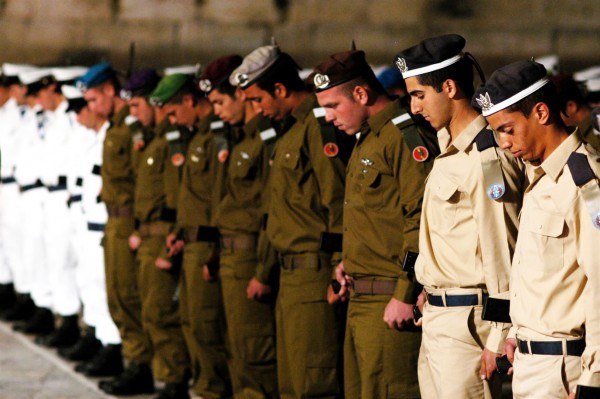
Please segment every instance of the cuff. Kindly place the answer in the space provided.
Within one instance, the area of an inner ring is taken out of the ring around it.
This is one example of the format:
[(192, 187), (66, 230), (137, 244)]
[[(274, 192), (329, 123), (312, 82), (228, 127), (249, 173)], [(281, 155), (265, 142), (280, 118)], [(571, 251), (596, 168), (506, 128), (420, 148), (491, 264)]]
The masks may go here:
[(489, 351), (499, 354), (503, 352), (505, 342), (509, 332), (510, 324), (491, 322), (491, 327), (485, 346)]
[(410, 281), (404, 276), (400, 276), (397, 281), (395, 290), (392, 297), (405, 303), (414, 305), (417, 301), (417, 299), (423, 288), (418, 282), (414, 281)]

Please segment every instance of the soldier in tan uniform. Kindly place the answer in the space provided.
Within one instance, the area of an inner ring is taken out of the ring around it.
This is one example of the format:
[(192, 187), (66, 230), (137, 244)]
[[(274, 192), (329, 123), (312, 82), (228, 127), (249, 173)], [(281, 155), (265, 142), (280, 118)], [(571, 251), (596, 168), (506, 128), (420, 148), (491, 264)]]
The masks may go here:
[(247, 99), (252, 102), (258, 112), (277, 123), (281, 137), (276, 144), (269, 179), (269, 208), (266, 220), (266, 234), (278, 254), (281, 266), (280, 289), (276, 307), (278, 378), (280, 397), (299, 399), (305, 397), (335, 398), (342, 395), (337, 365), (340, 343), (338, 339), (339, 321), (335, 308), (329, 305), (326, 296), (334, 265), (340, 262), (340, 255), (321, 249), (320, 238), (323, 233), (341, 233), (345, 169), (335, 138), (336, 134), (331, 125), (324, 121), (323, 110), (318, 107), (315, 96), (308, 92), (297, 71), (297, 66), (289, 55), (281, 52), (277, 45), (259, 47), (247, 56), (241, 66), (232, 73), (231, 79), (242, 88)]
[(134, 229), (133, 208), (135, 179), (132, 162), (131, 132), (126, 120), (129, 110), (124, 100), (119, 97), (120, 86), (115, 72), (109, 64), (101, 63), (92, 67), (77, 83), (84, 91), (84, 96), (91, 111), (102, 116), (109, 118), (111, 125), (106, 134), (103, 147), (102, 188), (100, 199), (106, 204), (109, 217), (105, 227), (104, 245), (107, 293), (110, 313), (121, 334), (123, 356), (128, 362), (127, 369), (114, 380), (100, 381), (99, 386), (118, 384), (119, 388), (109, 389), (111, 393), (118, 394), (122, 392), (120, 388), (125, 385), (128, 393), (145, 393), (153, 390), (152, 376), (149, 365), (151, 358), (151, 346), (141, 324), (141, 306), (138, 288), (137, 270), (135, 266), (135, 254), (129, 249), (128, 238)]
[[(242, 63), (242, 57), (234, 55), (219, 58), (208, 65), (198, 84), (213, 105), (214, 113), (230, 127), (233, 141), (226, 183), (226, 193), (217, 210), (216, 221), (221, 235), (220, 256), (220, 276), (227, 323), (231, 357), (230, 368), (235, 398), (274, 398), (278, 396), (275, 348), (275, 333), (273, 276), (261, 273), (257, 257), (257, 246), (263, 212), (261, 194), (265, 188), (268, 175), (268, 162), (267, 141), (275, 139), (276, 135), (268, 119), (255, 113), (250, 102), (246, 102), (243, 90), (229, 83), (229, 74)], [(259, 286), (258, 301), (247, 292), (250, 286)]]
[(198, 90), (191, 77), (180, 74), (165, 76), (151, 97), (151, 101), (163, 107), (168, 116), (175, 123), (188, 130), (192, 135), (186, 154), (180, 154), (184, 160), (182, 179), (178, 199), (175, 233), (166, 239), (171, 249), (170, 254), (175, 256), (180, 247), (179, 241), (184, 242), (182, 268), (179, 283), (180, 316), (184, 335), (190, 356), (192, 373), (194, 381), (192, 389), (196, 395), (213, 398), (228, 397), (231, 393), (230, 381), (227, 367), (226, 328), (220, 282), (218, 278), (218, 233), (214, 221), (215, 210), (224, 192), (223, 182), (227, 159), (226, 148), (219, 148), (215, 135), (224, 125), (212, 113), (201, 119), (198, 112), (198, 103), (207, 101), (198, 97)]
[(505, 323), (482, 321), (483, 304), (488, 297), (508, 298), (510, 265), (517, 232), (517, 218), (521, 203), (521, 189), (524, 183), (523, 167), (511, 154), (499, 149), (496, 138), (484, 119), (470, 104), (473, 88), (473, 60), (463, 52), (465, 41), (460, 35), (445, 35), (426, 40), (400, 53), (396, 62), (406, 82), (413, 113), (422, 115), (437, 130), (441, 153), (435, 160), (425, 188), (419, 240), (419, 254), (415, 267), (417, 279), (424, 287), (427, 299), (422, 318), (423, 340), (419, 357), (419, 382), (423, 398), (500, 398), (500, 378), (495, 374), (497, 357), (501, 355), (508, 327)]
[(577, 389), (580, 398), (598, 398), (600, 394), (600, 280), (600, 258), (596, 252), (600, 240), (600, 168), (598, 151), (581, 141), (576, 128), (567, 128), (561, 119), (558, 98), (554, 86), (547, 81), (545, 67), (532, 61), (520, 61), (498, 69), (486, 84), (478, 90), (474, 97), (490, 124), (499, 134), (501, 147), (526, 161), (531, 182), (526, 189), (520, 219), (520, 225), (511, 274), (510, 313), (513, 325), (505, 347), (510, 360), (514, 360), (513, 393), (515, 398), (574, 398)]
[(325, 108), (325, 118), (349, 135), (358, 135), (358, 140), (348, 164), (344, 208), (343, 260), (337, 267), (337, 273), (342, 288), (339, 294), (344, 296), (348, 280), (352, 294), (348, 310), (344, 355), (345, 398), (419, 398), (417, 366), (422, 331), (413, 325), (413, 308), (421, 289), (414, 276), (414, 256), (418, 251), (418, 236), (424, 181), (431, 168), (437, 150), (433, 134), (425, 137), (426, 130), (419, 130), (412, 117), (397, 98), (391, 96), (384, 90), (366, 61), (364, 51), (351, 50), (333, 55), (317, 66), (309, 79), (313, 82), (319, 104)]

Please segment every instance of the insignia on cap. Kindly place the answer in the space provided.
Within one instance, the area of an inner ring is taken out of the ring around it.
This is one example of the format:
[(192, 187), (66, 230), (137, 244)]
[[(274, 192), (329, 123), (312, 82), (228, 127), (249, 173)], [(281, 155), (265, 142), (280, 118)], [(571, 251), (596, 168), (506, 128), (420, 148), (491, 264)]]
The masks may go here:
[(496, 183), (489, 186), (487, 192), (488, 197), (493, 200), (496, 200), (502, 197), (505, 192), (505, 186), (501, 184)]
[(398, 57), (396, 61), (396, 65), (400, 72), (404, 73), (408, 71), (408, 66), (407, 68), (406, 62), (403, 58), (399, 57)]
[(330, 79), (327, 75), (321, 74), (316, 74), (313, 79), (314, 84), (318, 89), (322, 89), (326, 88), (329, 84), (330, 83)]
[(203, 79), (199, 81), (199, 87), (202, 91), (207, 93), (211, 91), (212, 89), (212, 85), (210, 80), (208, 79)]
[(333, 142), (329, 142), (324, 145), (324, 154), (328, 157), (334, 157), (338, 154), (339, 150), (338, 146), (334, 143)]
[(246, 86), (248, 83), (249, 79), (247, 74), (243, 73), (239, 73), (235, 75), (235, 80), (238, 85), (242, 87)]
[(491, 109), (494, 105), (491, 101), (491, 99), (488, 92), (486, 92), (484, 96), (484, 94), (480, 94), (479, 98), (476, 99), (477, 104), (480, 106), (483, 112), (486, 112)]
[(600, 230), (600, 212), (597, 212), (593, 217), (593, 223), (596, 228)]
[(429, 156), (429, 153), (426, 147), (422, 146), (416, 146), (412, 152), (413, 159), (418, 162), (423, 162), (427, 160)]
[(185, 158), (183, 154), (181, 153), (176, 153), (172, 155), (171, 160), (173, 165), (178, 167), (184, 164)]
[(77, 81), (75, 85), (79, 90), (83, 91), (87, 91), (87, 84), (80, 80), (78, 81)]
[(122, 89), (120, 92), (120, 96), (123, 100), (128, 101), (132, 98), (132, 92), (128, 90)]

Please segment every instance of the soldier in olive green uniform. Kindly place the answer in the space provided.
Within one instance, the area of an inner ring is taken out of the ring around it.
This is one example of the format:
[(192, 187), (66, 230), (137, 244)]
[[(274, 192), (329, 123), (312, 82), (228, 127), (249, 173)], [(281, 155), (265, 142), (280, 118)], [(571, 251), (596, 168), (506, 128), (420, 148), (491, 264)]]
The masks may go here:
[(274, 248), (279, 252), (281, 269), (280, 286), (276, 311), (278, 379), (281, 398), (327, 397), (332, 398), (342, 395), (337, 367), (340, 342), (338, 338), (339, 322), (334, 307), (328, 304), (326, 296), (332, 273), (332, 265), (340, 260), (338, 256), (320, 249), (320, 238), (323, 233), (341, 233), (345, 168), (335, 138), (335, 131), (324, 121), (315, 97), (307, 91), (297, 72), (297, 66), (289, 55), (281, 52), (276, 45), (260, 47), (247, 56), (241, 66), (230, 76), (243, 89), (247, 99), (251, 101), (258, 112), (281, 124), (280, 131), (281, 137), (276, 143), (269, 179), (269, 208), (266, 233)]
[(414, 277), (412, 267), (418, 251), (418, 237), (424, 181), (431, 167), (436, 148), (433, 134), (417, 126), (413, 118), (401, 104), (399, 99), (389, 96), (378, 81), (365, 59), (364, 51), (351, 50), (333, 55), (319, 65), (309, 78), (314, 84), (319, 104), (325, 108), (325, 118), (350, 135), (360, 135), (347, 168), (344, 215), (343, 260), (337, 267), (337, 274), (342, 287), (339, 296), (345, 296), (349, 285), (352, 294), (348, 311), (344, 355), (345, 398), (419, 398), (417, 367), (421, 333), (413, 324), (413, 308), (421, 289)]
[[(199, 120), (197, 109), (197, 91), (191, 78), (178, 74), (164, 77), (150, 99), (156, 104), (162, 105), (169, 116), (179, 125), (195, 133), (191, 139), (185, 159), (177, 209), (177, 237), (182, 238), (185, 243), (179, 289), (180, 311), (183, 331), (190, 355), (194, 384), (192, 388), (194, 394), (211, 397), (227, 397), (231, 391), (227, 366), (226, 333), (220, 282), (216, 279), (217, 271), (212, 267), (217, 264), (218, 232), (214, 224), (213, 214), (224, 193), (223, 181), (227, 158), (226, 148), (218, 148), (215, 134), (224, 124), (211, 115)], [(180, 244), (172, 244), (173, 239), (169, 238), (167, 243), (176, 248)], [(175, 248), (170, 254), (178, 252)]]
[(276, 137), (268, 118), (256, 115), (250, 103), (245, 101), (243, 91), (229, 83), (229, 75), (243, 61), (241, 56), (228, 56), (217, 59), (209, 65), (200, 80), (200, 87), (207, 95), (213, 106), (215, 114), (232, 128), (232, 137), (235, 143), (232, 150), (227, 177), (226, 194), (217, 211), (217, 224), (222, 235), (220, 255), (220, 275), (227, 322), (231, 356), (230, 368), (235, 398), (273, 398), (278, 396), (275, 345), (274, 295), (271, 288), (272, 284), (270, 275), (257, 274), (257, 245), (263, 211), (261, 200), (261, 194), (266, 184), (269, 158), (265, 141)]
[[(109, 216), (105, 230), (104, 242), (107, 294), (111, 315), (119, 329), (122, 340), (123, 357), (130, 362), (123, 375), (137, 378), (141, 381), (151, 379), (149, 365), (152, 355), (150, 343), (142, 328), (141, 321), (141, 304), (139, 295), (134, 255), (128, 245), (128, 238), (134, 228), (133, 212), (134, 190), (134, 176), (132, 160), (131, 132), (125, 121), (129, 111), (125, 103), (118, 95), (120, 86), (116, 78), (116, 74), (109, 64), (103, 63), (92, 67), (77, 83), (85, 89), (84, 96), (92, 112), (111, 118), (111, 125), (106, 134), (103, 151), (102, 184), (101, 200), (106, 204)], [(149, 384), (134, 384), (131, 392), (140, 393), (150, 391)], [(102, 386), (107, 381), (100, 381)]]

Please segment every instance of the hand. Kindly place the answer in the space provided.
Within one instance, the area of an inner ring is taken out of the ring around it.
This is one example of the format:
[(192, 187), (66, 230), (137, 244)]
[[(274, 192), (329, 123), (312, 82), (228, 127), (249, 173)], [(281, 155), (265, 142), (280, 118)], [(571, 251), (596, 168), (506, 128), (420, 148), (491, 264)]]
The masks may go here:
[(486, 348), (484, 348), (481, 358), (480, 376), (482, 380), (489, 380), (497, 369), (496, 359), (502, 355), (490, 351)]
[(205, 264), (203, 267), (202, 272), (203, 279), (207, 282), (217, 281), (215, 280), (217, 280), (216, 276), (212, 276), (209, 269), (208, 265)]
[(167, 270), (171, 269), (172, 265), (172, 262), (166, 259), (159, 257), (158, 257), (155, 262), (155, 266), (159, 269), (163, 270)]
[[(419, 295), (417, 299), (416, 305), (421, 312), (421, 314), (423, 314), (424, 306), (426, 299), (425, 291), (423, 290)], [(422, 317), (417, 320), (413, 320), (415, 326), (420, 327), (421, 327), (423, 322)]]
[(327, 299), (329, 304), (332, 305), (339, 302), (343, 302), (347, 300), (349, 296), (350, 295), (340, 295), (341, 291), (346, 289), (345, 293), (348, 294), (348, 291), (347, 291), (345, 286), (342, 286), (342, 288), (338, 294), (335, 293), (331, 284), (329, 284), (327, 290)]
[(413, 305), (405, 303), (394, 298), (391, 299), (386, 306), (383, 319), (390, 328), (394, 328), (400, 330), (402, 330), (407, 323), (413, 321)]
[(268, 285), (264, 284), (259, 281), (254, 277), (249, 281), (247, 288), (247, 295), (248, 299), (254, 300), (258, 300), (265, 296), (270, 294), (272, 292), (272, 288)]
[[(514, 364), (514, 354), (516, 347), (516, 339), (512, 338), (508, 338), (505, 342), (504, 349), (506, 353), (507, 357), (511, 364)], [(508, 371), (507, 375), (512, 375), (513, 373), (513, 368), (511, 367)]]
[(574, 392), (572, 393), (570, 393), (568, 397), (568, 399), (575, 399), (576, 395)]
[(184, 246), (184, 241), (182, 240), (177, 240), (175, 235), (176, 234), (172, 233), (167, 236), (166, 241), (166, 245), (168, 249), (168, 251), (167, 256), (172, 257), (178, 254), (183, 250)]
[(345, 272), (345, 268), (342, 260), (336, 267), (335, 274), (336, 280), (340, 283), (341, 287), (340, 291), (336, 294), (332, 293), (342, 298), (345, 300), (349, 298), (349, 289), (352, 285), (352, 277), (347, 275)]
[(142, 240), (140, 236), (136, 234), (131, 234), (133, 235), (130, 235), (128, 240), (129, 248), (133, 251), (137, 250), (140, 247)]

